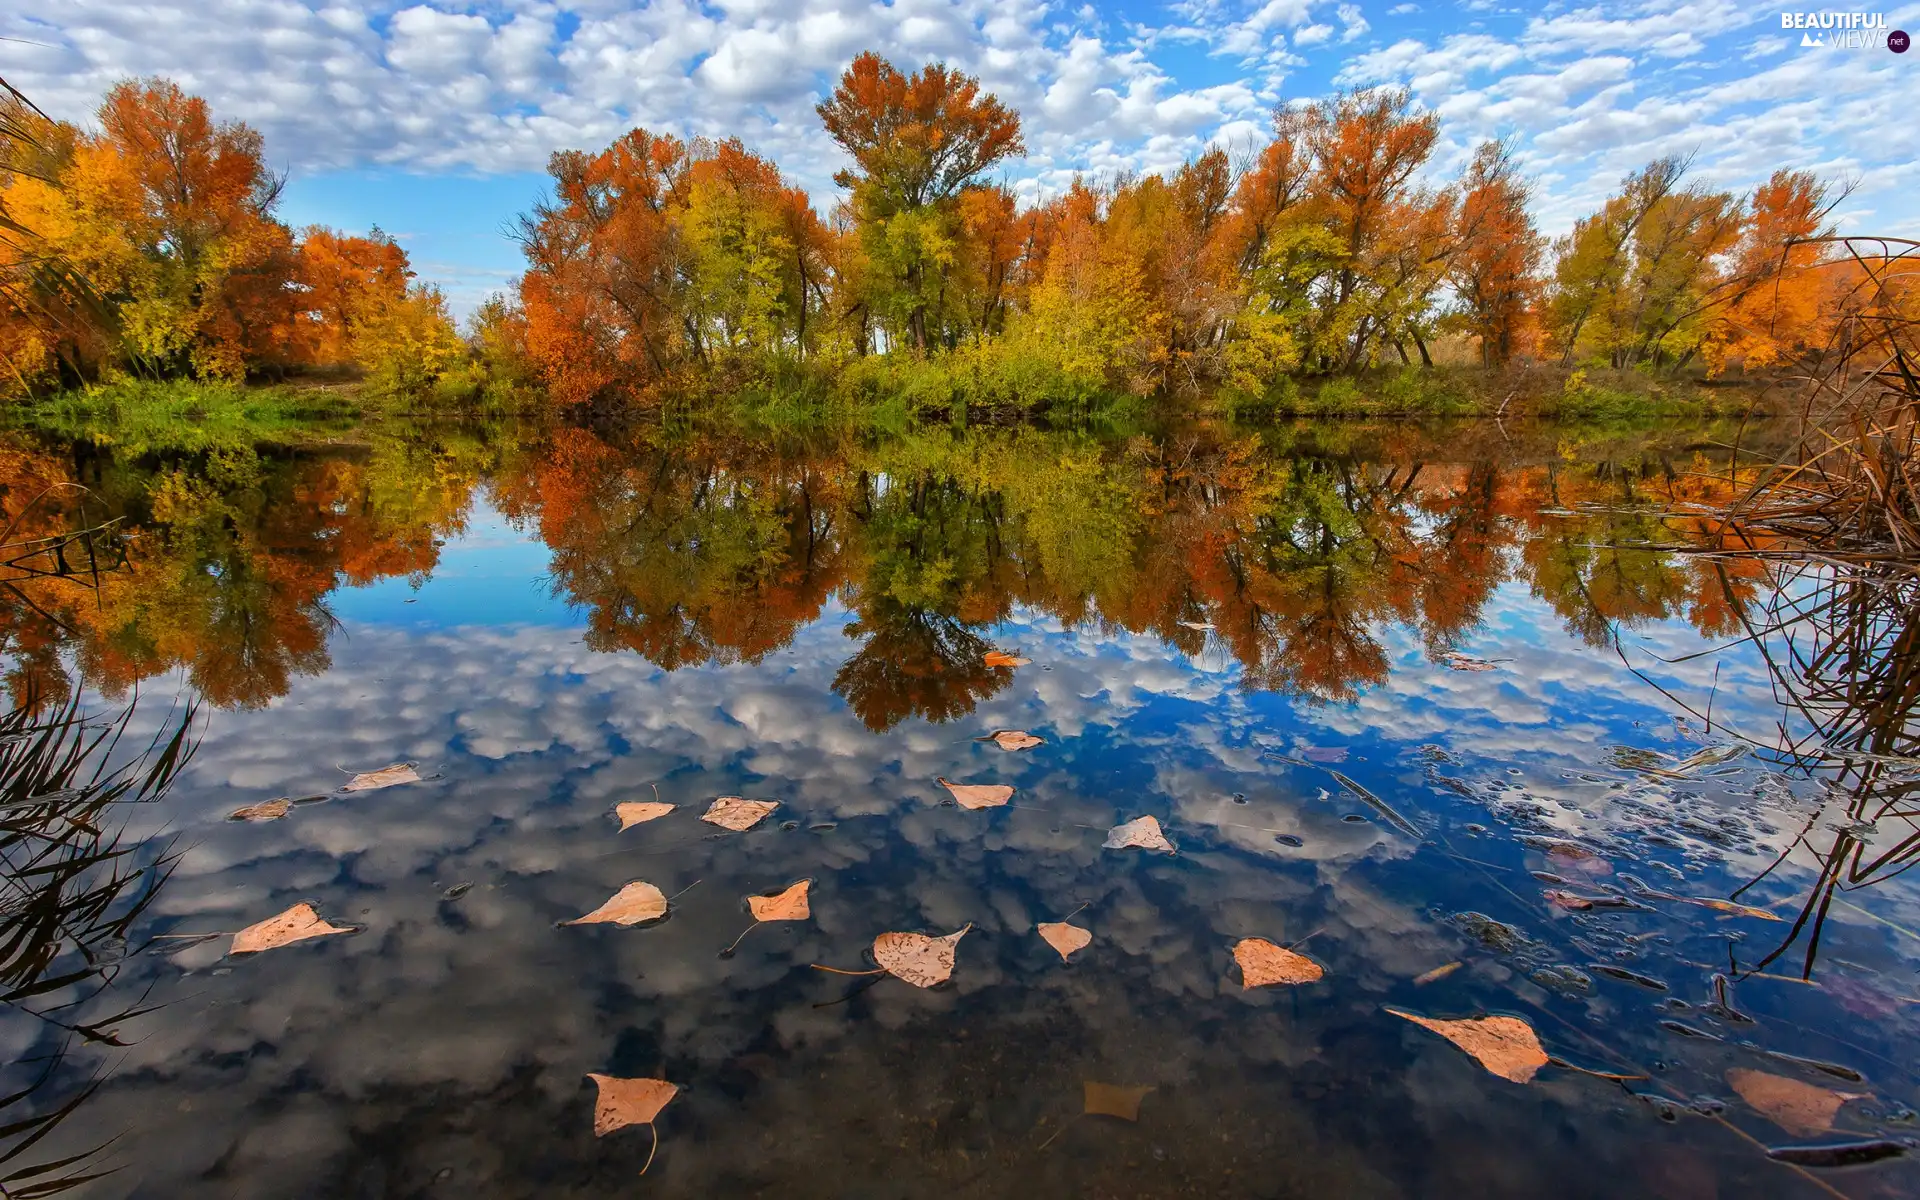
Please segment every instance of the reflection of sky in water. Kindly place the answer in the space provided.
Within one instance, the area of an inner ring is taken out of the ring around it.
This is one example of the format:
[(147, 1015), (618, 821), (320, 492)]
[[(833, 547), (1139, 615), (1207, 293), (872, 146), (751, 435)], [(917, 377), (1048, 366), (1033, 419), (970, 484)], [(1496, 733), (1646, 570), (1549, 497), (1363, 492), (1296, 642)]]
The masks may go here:
[[(1915, 940), (1856, 909), (1835, 908), (1824, 936), (1822, 986), (1752, 978), (1733, 993), (1750, 1025), (1702, 1009), (1731, 949), (1749, 962), (1786, 927), (1669, 903), (1652, 912), (1555, 914), (1529, 870), (1560, 871), (1585, 894), (1632, 876), (1677, 895), (1719, 896), (1772, 861), (1810, 811), (1811, 788), (1747, 759), (1676, 781), (1612, 765), (1616, 746), (1697, 750), (1667, 703), (1609, 652), (1582, 646), (1521, 583), (1502, 586), (1462, 651), (1504, 662), (1480, 674), (1431, 665), (1413, 634), (1380, 630), (1394, 673), (1348, 706), (1240, 690), (1233, 657), (1212, 647), (1194, 660), (1155, 639), (1016, 612), (991, 639), (1034, 660), (965, 719), (869, 732), (830, 687), (853, 644), (838, 604), (760, 664), (662, 671), (633, 655), (589, 651), (574, 610), (550, 596), (546, 549), (481, 511), (417, 591), (400, 579), (333, 594), (332, 666), (259, 712), (211, 712), (200, 754), (164, 816), (190, 846), (156, 905), (156, 931), (233, 930), (305, 898), (364, 932), (232, 962), (218, 941), (142, 962), (162, 1003), (104, 1091), (62, 1135), (78, 1142), (128, 1130), (100, 1195), (362, 1196), (517, 1195), (1217, 1195), (1446, 1196), (1823, 1194), (1744, 1140), (1793, 1141), (1738, 1105), (1722, 1119), (1636, 1100), (1618, 1085), (1552, 1067), (1526, 1088), (1493, 1078), (1443, 1042), (1381, 1012), (1385, 1003), (1453, 1017), (1490, 1009), (1527, 1016), (1553, 1051), (1587, 1067), (1655, 1076), (1632, 1090), (1729, 1097), (1724, 1070), (1741, 1065), (1821, 1081), (1742, 1044), (1851, 1064), (1869, 1079), (1840, 1123), (1865, 1134), (1914, 1098)], [(809, 962), (859, 971), (872, 936), (890, 928), (943, 933), (971, 922), (951, 987), (930, 992), (821, 974)], [(641, 1185), (645, 1131), (592, 1139), (587, 1071), (664, 1076), (687, 1086), (661, 1118), (661, 1153)], [(1735, 727), (1768, 730), (1776, 716), (1759, 666), (1739, 653), (1667, 667), (1656, 678)], [(1242, 990), (1228, 951), (1246, 935), (1306, 943), (1329, 977), (1304, 989)], [(430, 783), (334, 799), (257, 827), (221, 819), (240, 803), (316, 793), (394, 759), (418, 759)], [(653, 929), (555, 928), (637, 877), (683, 897)], [(731, 960), (716, 955), (747, 923), (741, 896), (813, 877), (813, 921), (754, 930)], [(1040, 1148), (1078, 1106), (1082, 1079), (1155, 1085), (1136, 1127), (1086, 1117)], [(746, 835), (718, 835), (694, 818), (715, 795), (778, 799), (775, 818)], [(1108, 827), (1150, 812), (1182, 850), (1172, 859), (1099, 848)], [(935, 777), (1018, 786), (1013, 808), (972, 813), (941, 805)], [(1636, 666), (1700, 648), (1699, 636), (1676, 620), (1628, 636)], [(1081, 906), (1094, 943), (1064, 966), (1033, 930)], [(1832, 1177), (1849, 1196), (1899, 1195), (1920, 1176), (1900, 1164)], [(1608, 864), (1575, 874), (1516, 837), (1581, 836)], [(1920, 925), (1920, 906), (1903, 880), (1850, 899), (1902, 927)], [(616, 801), (652, 798), (652, 782), (679, 811), (619, 835), (609, 814)], [(1792, 912), (1810, 872), (1796, 861), (1742, 899)], [(1450, 916), (1484, 912), (1533, 940), (1515, 950), (1480, 945)], [(1344, 789), (1328, 766), (1371, 791), (1430, 835), (1417, 844)], [(1032, 730), (1047, 744), (1016, 755), (971, 740), (998, 727)], [(1564, 963), (1592, 977), (1585, 995), (1560, 992), (1528, 976)], [(1607, 962), (1668, 983), (1663, 994), (1590, 971)], [(1411, 979), (1455, 959), (1466, 966), (1426, 988)]]

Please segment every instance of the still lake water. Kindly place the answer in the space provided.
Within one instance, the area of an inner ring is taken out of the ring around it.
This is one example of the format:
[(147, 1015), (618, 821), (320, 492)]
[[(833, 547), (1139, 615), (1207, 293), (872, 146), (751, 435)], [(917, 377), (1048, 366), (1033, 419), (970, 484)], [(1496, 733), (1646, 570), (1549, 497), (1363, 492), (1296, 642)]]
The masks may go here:
[[(45, 1113), (101, 1082), (21, 1163), (99, 1149), (88, 1197), (832, 1196), (1889, 1197), (1920, 1194), (1916, 1155), (1833, 1170), (1770, 1162), (1766, 1147), (1913, 1135), (1920, 1096), (1920, 889), (1902, 873), (1835, 894), (1816, 920), (1796, 925), (1846, 807), (1831, 778), (1750, 747), (1794, 726), (1752, 648), (1729, 642), (1766, 580), (1681, 553), (1647, 505), (1712, 491), (1720, 430), (1603, 435), (1464, 430), (1197, 430), (1117, 440), (1033, 432), (935, 433), (800, 446), (744, 438), (413, 432), (294, 454), (63, 446), (16, 436), (1, 456), (9, 515), (50, 482), (82, 482), (123, 524), (125, 561), (92, 586), (23, 584), (5, 615), (15, 694), (74, 673), (103, 713), (138, 697), (134, 731), (162, 729), (177, 696), (199, 698), (196, 757), (166, 799), (125, 815), (124, 844), (171, 863), (96, 1005), (152, 1009), (117, 1026), (124, 1048), (95, 1046), (15, 1007), (0, 1016), (13, 1093), (66, 1053), (25, 1106)], [(1555, 1057), (1624, 1082), (1552, 1065), (1512, 1083), (1388, 1007), (1440, 1018), (1522, 1017)], [(933, 989), (812, 969), (868, 970), (877, 934), (966, 928), (949, 983)], [(593, 1073), (678, 1083), (656, 1126), (595, 1137)], [(303, 901), (356, 932), (234, 958), (224, 936)], [(1294, 946), (1325, 968), (1320, 982), (1246, 990), (1231, 950), (1248, 936)], [(1742, 1099), (1743, 1071), (1854, 1095), (1820, 1128)], [(660, 923), (561, 927), (637, 879), (674, 898)], [(744, 898), (811, 879), (812, 918), (753, 929)], [(1148, 1087), (1135, 1123), (1081, 1112), (1085, 1082)], [(723, 832), (697, 817), (730, 794), (779, 802), (750, 832)], [(1103, 849), (1110, 827), (1151, 814), (1178, 853)], [(342, 794), (350, 773), (414, 761), (425, 782)], [(1017, 788), (1007, 807), (954, 807), (939, 779)], [(228, 821), (232, 809), (277, 797), (320, 798), (266, 824)], [(1035, 927), (1071, 917), (1092, 941), (1064, 962)], [(673, 812), (620, 832), (613, 806), (657, 797)], [(1915, 832), (1899, 818), (1851, 835), (1882, 851)], [(1043, 739), (1017, 752), (978, 739), (1002, 729)], [(1549, 890), (1599, 901), (1568, 912)]]

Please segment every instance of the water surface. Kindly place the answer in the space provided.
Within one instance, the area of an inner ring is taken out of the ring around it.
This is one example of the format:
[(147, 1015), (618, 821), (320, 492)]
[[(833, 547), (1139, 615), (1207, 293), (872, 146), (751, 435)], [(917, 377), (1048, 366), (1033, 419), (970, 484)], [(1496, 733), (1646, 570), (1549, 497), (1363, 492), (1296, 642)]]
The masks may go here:
[[(1190, 430), (1119, 440), (1037, 431), (940, 432), (795, 445), (739, 436), (436, 431), (296, 452), (135, 453), (17, 439), (3, 461), (9, 514), (51, 482), (85, 483), (93, 504), (42, 502), (35, 522), (121, 516), (119, 555), (98, 580), (27, 580), (4, 612), (16, 696), (77, 676), (102, 712), (137, 698), (136, 732), (162, 728), (176, 696), (199, 699), (196, 757), (168, 798), (126, 816), (125, 843), (171, 864), (99, 1003), (144, 999), (107, 1048), (16, 1008), (0, 1019), (20, 1088), (66, 1051), (28, 1103), (44, 1113), (101, 1080), (33, 1155), (99, 1154), (88, 1196), (172, 1196), (1903, 1196), (1920, 1187), (1911, 1158), (1819, 1171), (1768, 1161), (1766, 1146), (1912, 1136), (1920, 894), (1891, 869), (1803, 913), (1845, 812), (1845, 781), (1754, 745), (1799, 728), (1738, 628), (1768, 586), (1758, 568), (1698, 557), (1650, 505), (1713, 495), (1731, 469), (1713, 431), (1610, 434), (1460, 430)], [(1512, 1083), (1387, 1008), (1446, 1018), (1520, 1016), (1557, 1058), (1625, 1082), (1554, 1066)], [(933, 990), (812, 969), (867, 970), (876, 934), (965, 928), (951, 982)], [(1770, 1120), (1729, 1083), (1743, 1069), (1852, 1094), (1825, 1135)], [(683, 1089), (648, 1130), (594, 1135), (592, 1073), (669, 1079)], [(223, 936), (303, 901), (359, 931), (236, 959)], [(1302, 987), (1244, 988), (1231, 948), (1249, 936), (1298, 947), (1326, 976)], [(561, 926), (637, 879), (675, 897), (667, 920), (637, 928)], [(753, 930), (743, 898), (811, 878), (813, 919)], [(1081, 1114), (1085, 1082), (1151, 1086), (1135, 1123)], [(727, 794), (779, 802), (759, 827), (730, 834), (696, 819)], [(1102, 849), (1110, 827), (1151, 814), (1178, 853)], [(351, 772), (414, 761), (426, 782), (342, 795)], [(1015, 786), (1008, 807), (962, 810), (937, 779)], [(1064, 963), (1035, 928), (1070, 916), (1093, 940)], [(276, 797), (315, 798), (270, 824), (229, 822), (232, 809)], [(614, 804), (659, 797), (674, 813), (620, 833)], [(1905, 818), (1846, 835), (1883, 851), (1915, 833)], [(977, 739), (1007, 728), (1044, 739), (1017, 753)], [(1690, 902), (1733, 897), (1780, 920)]]

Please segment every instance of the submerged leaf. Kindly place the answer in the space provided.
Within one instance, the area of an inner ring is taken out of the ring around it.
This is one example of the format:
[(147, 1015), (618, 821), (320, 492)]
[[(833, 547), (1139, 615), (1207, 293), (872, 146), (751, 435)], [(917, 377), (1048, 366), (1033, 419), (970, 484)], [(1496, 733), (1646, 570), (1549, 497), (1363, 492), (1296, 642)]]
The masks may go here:
[(978, 740), (995, 742), (1002, 750), (1011, 751), (1025, 750), (1043, 743), (1043, 739), (1023, 731), (1012, 730), (998, 730)]
[(352, 927), (335, 926), (321, 918), (310, 904), (302, 902), (275, 916), (247, 927), (235, 934), (229, 952), (234, 954), (255, 953), (322, 936), (355, 932)]
[(1152, 1086), (1130, 1086), (1084, 1081), (1084, 1114), (1111, 1116), (1131, 1122), (1137, 1122), (1141, 1102), (1147, 1094), (1156, 1089)]
[(1456, 960), (1431, 969), (1414, 978), (1413, 983), (1416, 987), (1430, 984), (1446, 977), (1456, 971), (1464, 964), (1460, 961)]
[(421, 781), (415, 769), (418, 764), (411, 762), (393, 764), (373, 771), (357, 774), (339, 789), (343, 792), (354, 792), (374, 790)]
[(1311, 959), (1261, 938), (1247, 938), (1234, 945), (1233, 954), (1242, 971), (1244, 987), (1248, 989), (1276, 984), (1298, 985), (1317, 981), (1324, 976), (1324, 969)]
[(229, 815), (229, 820), (253, 822), (263, 822), (279, 819), (287, 815), (292, 806), (291, 798), (283, 797), (239, 808)]
[(933, 938), (919, 933), (887, 932), (876, 938), (873, 948), (875, 961), (889, 973), (917, 987), (929, 988), (947, 980), (954, 969), (957, 942), (972, 928), (970, 924), (948, 935)]
[(595, 1109), (594, 1132), (598, 1138), (626, 1126), (652, 1124), (666, 1104), (677, 1094), (678, 1086), (664, 1080), (649, 1078), (625, 1079), (590, 1072), (587, 1077), (596, 1083), (598, 1092)]
[(747, 897), (750, 912), (757, 921), (799, 921), (810, 919), (809, 891), (811, 880), (803, 879), (774, 895), (756, 895)]
[(951, 793), (955, 801), (960, 807), (973, 810), (1007, 805), (1015, 791), (1013, 787), (1005, 785), (956, 784), (941, 777), (936, 781)]
[(1069, 959), (1072, 954), (1090, 944), (1092, 936), (1089, 930), (1063, 922), (1045, 922), (1038, 925), (1038, 932), (1047, 943), (1058, 952), (1064, 961)]
[(1015, 668), (1030, 664), (1029, 659), (997, 650), (986, 652), (983, 661), (984, 665), (990, 668)]
[(561, 923), (568, 926), (596, 923), (612, 923), (628, 926), (660, 918), (668, 911), (668, 902), (664, 894), (652, 884), (636, 881), (624, 886), (611, 898), (590, 914)]
[(1744, 1068), (1732, 1068), (1725, 1073), (1728, 1083), (1745, 1102), (1787, 1132), (1803, 1136), (1823, 1134), (1832, 1130), (1834, 1118), (1841, 1106), (1850, 1100), (1861, 1098), (1866, 1093), (1841, 1093), (1777, 1075)]
[(1103, 848), (1114, 849), (1134, 847), (1174, 854), (1176, 847), (1165, 838), (1156, 817), (1147, 815), (1114, 827), (1103, 844)]
[(738, 797), (721, 797), (714, 801), (701, 820), (732, 831), (741, 832), (747, 831), (778, 807), (778, 802), (742, 799)]
[(1517, 1083), (1528, 1083), (1549, 1060), (1530, 1025), (1517, 1018), (1500, 1016), (1454, 1020), (1431, 1018), (1388, 1006), (1386, 1011), (1423, 1027), (1445, 1038), (1473, 1057), (1489, 1072)]
[(656, 802), (623, 802), (616, 805), (615, 812), (621, 823), (621, 830), (665, 816), (676, 808), (672, 803)]

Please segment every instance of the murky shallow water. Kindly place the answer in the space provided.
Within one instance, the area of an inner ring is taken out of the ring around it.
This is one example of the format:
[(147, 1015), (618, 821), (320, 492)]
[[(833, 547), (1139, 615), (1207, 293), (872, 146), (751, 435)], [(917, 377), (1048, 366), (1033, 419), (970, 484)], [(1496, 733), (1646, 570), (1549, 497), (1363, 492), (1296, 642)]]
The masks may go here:
[[(568, 431), (519, 442), (446, 436), (292, 457), (120, 457), (24, 444), (9, 461), (9, 496), (50, 477), (84, 481), (132, 525), (128, 562), (92, 592), (28, 591), (66, 630), (13, 611), (14, 685), (64, 660), (113, 700), (142, 678), (135, 731), (159, 729), (176, 690), (203, 697), (197, 756), (167, 799), (129, 814), (126, 843), (175, 857), (98, 1004), (151, 1005), (103, 1049), (15, 1009), (0, 1019), (19, 1088), (64, 1044), (67, 1059), (27, 1104), (49, 1112), (96, 1074), (104, 1081), (29, 1157), (100, 1151), (97, 1196), (1905, 1196), (1920, 1188), (1913, 1156), (1838, 1170), (1770, 1162), (1765, 1147), (1914, 1135), (1920, 898), (1906, 874), (1835, 893), (1817, 922), (1796, 925), (1843, 812), (1826, 779), (1738, 743), (1787, 719), (1748, 649), (1677, 662), (1738, 628), (1730, 614), (1765, 583), (1638, 542), (1664, 534), (1635, 505), (1699, 486), (1697, 439), (1396, 440), (1310, 454), (1219, 433), (1106, 443), (1046, 434), (943, 435), (798, 452), (732, 443), (629, 447)], [(1549, 1065), (1520, 1085), (1387, 1009), (1438, 1017), (1519, 1016), (1557, 1058), (1628, 1082)], [(966, 928), (950, 982), (932, 990), (812, 969), (868, 970), (877, 934)], [(657, 1125), (595, 1137), (593, 1072), (679, 1084)], [(360, 930), (235, 959), (222, 936), (303, 901)], [(1245, 989), (1231, 950), (1249, 936), (1298, 947), (1326, 971), (1307, 985)], [(1826, 1122), (1742, 1099), (1743, 1070), (1852, 1095)], [(667, 920), (639, 927), (561, 926), (638, 879), (673, 897)], [(812, 919), (753, 929), (744, 898), (811, 879)], [(1086, 1082), (1149, 1086), (1135, 1123), (1081, 1113)], [(772, 817), (741, 834), (696, 819), (726, 794), (778, 801)], [(1155, 816), (1178, 853), (1102, 849), (1112, 825)], [(348, 772), (415, 760), (426, 782), (343, 795)], [(1016, 787), (1011, 805), (972, 812), (950, 804), (937, 779)], [(267, 824), (229, 822), (232, 809), (275, 797), (328, 797)], [(1093, 940), (1064, 963), (1035, 927), (1070, 916)], [(612, 808), (658, 791), (673, 813), (621, 832)], [(1856, 834), (1878, 853), (1914, 832), (1904, 819)], [(976, 739), (1006, 728), (1044, 739), (1018, 752)], [(993, 648), (1031, 662), (989, 669)]]

